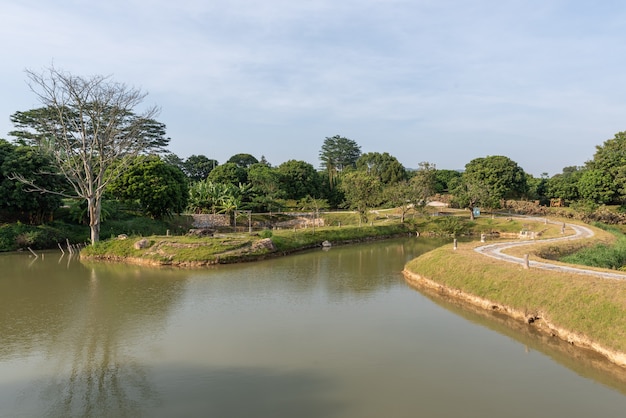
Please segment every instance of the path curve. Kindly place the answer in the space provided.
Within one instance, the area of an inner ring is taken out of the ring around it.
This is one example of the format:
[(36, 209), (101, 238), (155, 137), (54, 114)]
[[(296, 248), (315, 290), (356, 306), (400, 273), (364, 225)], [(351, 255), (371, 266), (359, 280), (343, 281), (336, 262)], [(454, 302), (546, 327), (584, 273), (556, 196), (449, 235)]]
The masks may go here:
[[(513, 263), (524, 265), (525, 259), (502, 253), (501, 251), (514, 247), (539, 243), (543, 244), (551, 242), (572, 240), (590, 237), (594, 235), (593, 230), (584, 226), (573, 224), (564, 224), (565, 226), (574, 230), (574, 234), (561, 237), (531, 241), (514, 241), (500, 242), (477, 247), (473, 250), (486, 256)], [(592, 275), (600, 278), (626, 280), (626, 273), (612, 272), (605, 272), (576, 267), (566, 266), (537, 261), (529, 261), (529, 267), (547, 270), (571, 273)], [(557, 222), (547, 220), (543, 218), (531, 218), (532, 220), (556, 224)]]

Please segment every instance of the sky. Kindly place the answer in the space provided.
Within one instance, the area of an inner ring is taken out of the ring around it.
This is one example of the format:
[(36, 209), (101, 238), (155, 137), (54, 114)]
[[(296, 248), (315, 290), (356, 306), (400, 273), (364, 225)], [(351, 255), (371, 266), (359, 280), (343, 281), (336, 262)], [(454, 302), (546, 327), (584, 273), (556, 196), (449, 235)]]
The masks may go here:
[(388, 152), (408, 168), (417, 168), (420, 162), (430, 162), (440, 169), (461, 169), (474, 158), (504, 154), (533, 176), (558, 174), (566, 166), (579, 166), (592, 159), (597, 147), (626, 129), (626, 2), (609, 0), (596, 2), (569, 0), (137, 0), (0, 0), (0, 32), (2, 64), (0, 68), (0, 138), (9, 139), (12, 113), (41, 107), (27, 82), (26, 70), (42, 72), (51, 67), (84, 77), (102, 75), (146, 92), (145, 109), (156, 104), (161, 110), (156, 119), (166, 125), (171, 151), (183, 159), (200, 154), (224, 163), (234, 154), (247, 153), (276, 165), (295, 158), (320, 167), (319, 152), (325, 138), (337, 135), (356, 141), (362, 152)]

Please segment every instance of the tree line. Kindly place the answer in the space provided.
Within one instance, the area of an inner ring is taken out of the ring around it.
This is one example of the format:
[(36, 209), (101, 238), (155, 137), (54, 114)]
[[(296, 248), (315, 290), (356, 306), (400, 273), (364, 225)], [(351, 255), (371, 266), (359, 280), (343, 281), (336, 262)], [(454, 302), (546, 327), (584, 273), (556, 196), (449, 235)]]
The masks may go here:
[(441, 169), (426, 161), (418, 163), (416, 169), (408, 169), (387, 152), (363, 152), (356, 141), (339, 135), (327, 137), (321, 143), (318, 168), (306, 161), (290, 160), (274, 166), (263, 157), (259, 159), (247, 153), (235, 154), (224, 163), (200, 154), (183, 159), (168, 151), (170, 138), (166, 136), (166, 126), (156, 120), (159, 109), (152, 107), (139, 115), (136, 110), (146, 96), (143, 92), (112, 81), (107, 76), (80, 77), (52, 68), (40, 74), (27, 71), (31, 88), (43, 106), (35, 109), (16, 112), (10, 117), (15, 129), (9, 133), (13, 141), (0, 140), (0, 221), (26, 220), (31, 223), (46, 223), (61, 205), (72, 204), (90, 226), (92, 243), (98, 241), (100, 220), (108, 202), (123, 202), (146, 216), (160, 218), (181, 212), (234, 214), (238, 210), (273, 212), (288, 210), (315, 211), (328, 208), (357, 210), (363, 222), (368, 222), (370, 209), (377, 207), (398, 207), (403, 219), (409, 212), (421, 209), (437, 194), (448, 195), (453, 206), (470, 209), (477, 207), (498, 209), (506, 199), (533, 200), (545, 205), (556, 199), (559, 203), (591, 206), (605, 204), (623, 205), (626, 201), (626, 132), (621, 132), (597, 147), (595, 156), (583, 166), (565, 167), (560, 175), (535, 177), (525, 172), (516, 162), (505, 156), (488, 156), (470, 160), (463, 171)]

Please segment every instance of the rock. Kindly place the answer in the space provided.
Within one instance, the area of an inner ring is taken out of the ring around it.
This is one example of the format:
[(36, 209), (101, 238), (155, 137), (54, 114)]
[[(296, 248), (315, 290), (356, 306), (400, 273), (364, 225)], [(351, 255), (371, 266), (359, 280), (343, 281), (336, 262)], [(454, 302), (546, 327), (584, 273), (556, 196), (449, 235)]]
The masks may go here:
[(251, 251), (255, 252), (261, 250), (266, 250), (270, 252), (272, 252), (276, 250), (276, 248), (273, 242), (270, 238), (266, 238), (257, 241), (253, 243), (251, 247)]
[(199, 228), (195, 229), (190, 229), (187, 234), (188, 236), (203, 237), (211, 237), (214, 235), (215, 231), (214, 229), (206, 228)]
[(117, 239), (120, 240), (124, 240), (128, 238), (129, 237), (125, 234), (121, 234), (117, 236)]
[(144, 238), (134, 243), (134, 248), (138, 250), (147, 248), (150, 245), (148, 240)]
[(323, 246), (321, 247), (331, 247), (332, 245), (329, 241), (325, 240), (327, 241), (323, 241), (321, 245)]

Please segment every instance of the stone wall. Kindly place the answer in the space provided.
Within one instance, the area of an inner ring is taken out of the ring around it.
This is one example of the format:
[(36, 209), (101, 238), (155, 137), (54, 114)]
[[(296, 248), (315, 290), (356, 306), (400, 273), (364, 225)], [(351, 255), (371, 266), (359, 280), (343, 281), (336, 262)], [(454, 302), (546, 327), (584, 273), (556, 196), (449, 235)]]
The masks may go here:
[(230, 223), (228, 215), (222, 214), (193, 214), (193, 224), (192, 224), (194, 228), (204, 228), (225, 227), (230, 226)]

